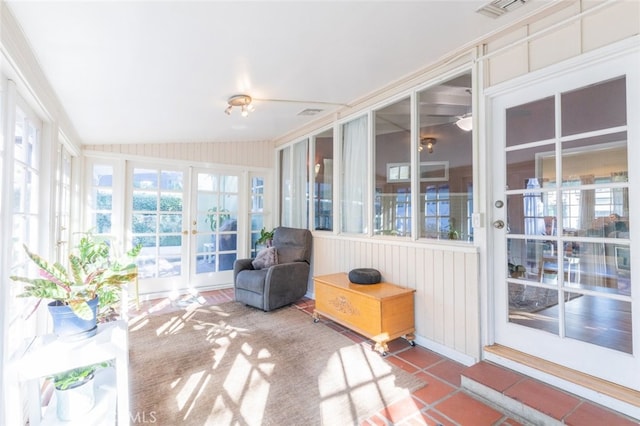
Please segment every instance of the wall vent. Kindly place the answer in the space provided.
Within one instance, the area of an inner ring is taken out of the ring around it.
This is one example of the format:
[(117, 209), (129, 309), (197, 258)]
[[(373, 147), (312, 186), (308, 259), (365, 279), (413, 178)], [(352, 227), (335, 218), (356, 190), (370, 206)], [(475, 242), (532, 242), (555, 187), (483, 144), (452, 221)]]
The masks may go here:
[(501, 16), (509, 11), (513, 10), (525, 4), (527, 0), (493, 0), (475, 11), (479, 13), (492, 18), (497, 18)]

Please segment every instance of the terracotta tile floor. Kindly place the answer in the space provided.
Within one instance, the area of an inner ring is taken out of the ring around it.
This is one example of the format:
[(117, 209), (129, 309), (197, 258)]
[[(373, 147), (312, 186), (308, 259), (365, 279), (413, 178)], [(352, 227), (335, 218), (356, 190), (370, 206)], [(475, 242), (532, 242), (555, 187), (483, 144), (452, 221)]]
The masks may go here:
[[(491, 388), (531, 406), (565, 424), (577, 426), (623, 426), (640, 424), (607, 409), (522, 375), (487, 362), (481, 362), (471, 367), (467, 367), (420, 346), (410, 346), (403, 338), (390, 342), (387, 361), (424, 380), (428, 385), (412, 393), (411, 397), (395, 402), (361, 422), (361, 426), (374, 425), (395, 425), (462, 426), (505, 425), (514, 426), (522, 424), (493, 407), (473, 397), (461, 388), (461, 375), (471, 378)], [(144, 312), (157, 314), (183, 308), (192, 303), (207, 304), (218, 304), (234, 300), (233, 288), (183, 296), (175, 300), (159, 299), (142, 302), (138, 310), (130, 312), (131, 316)], [(366, 344), (371, 343), (368, 339), (331, 321), (322, 318), (321, 322), (359, 343)], [(311, 315), (314, 308), (314, 300), (304, 298), (294, 306)]]

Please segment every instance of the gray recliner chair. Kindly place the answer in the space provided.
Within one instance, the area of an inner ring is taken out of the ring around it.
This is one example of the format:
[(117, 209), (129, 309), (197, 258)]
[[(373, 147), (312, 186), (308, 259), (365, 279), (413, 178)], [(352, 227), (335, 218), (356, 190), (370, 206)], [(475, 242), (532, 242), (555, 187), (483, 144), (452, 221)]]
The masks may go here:
[(234, 278), (235, 300), (263, 310), (268, 311), (290, 304), (300, 299), (306, 294), (310, 271), (310, 266), (312, 242), (312, 235), (310, 230), (284, 227), (277, 227), (274, 232), (273, 243), (277, 256), (277, 264), (260, 269), (254, 267), (254, 259), (237, 259), (234, 264)]

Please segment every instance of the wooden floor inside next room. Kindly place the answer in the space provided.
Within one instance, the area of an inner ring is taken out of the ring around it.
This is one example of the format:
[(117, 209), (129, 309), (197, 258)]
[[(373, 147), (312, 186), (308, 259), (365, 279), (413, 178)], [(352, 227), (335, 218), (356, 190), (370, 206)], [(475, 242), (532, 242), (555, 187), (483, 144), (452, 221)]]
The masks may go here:
[[(412, 347), (403, 339), (397, 339), (389, 343), (389, 353), (385, 359), (389, 362), (425, 381), (428, 385), (413, 393), (410, 397), (393, 403), (362, 421), (360, 425), (449, 425), (453, 426), (516, 425), (524, 424), (504, 413), (501, 407), (492, 406), (471, 395), (461, 387), (461, 376), (471, 377), (491, 387), (498, 381), (529, 405), (564, 424), (580, 426), (596, 426), (609, 425), (622, 426), (639, 424), (618, 413), (504, 368), (483, 361), (469, 368), (418, 345)], [(163, 298), (142, 302), (137, 310), (130, 312), (131, 317), (141, 313), (160, 314), (187, 307), (192, 304), (211, 305), (234, 301), (233, 289), (223, 289), (192, 295), (186, 295), (175, 299)], [(331, 321), (322, 319), (322, 323), (343, 334), (355, 342), (371, 346), (370, 340)], [(314, 300), (304, 298), (293, 306), (282, 309), (299, 309), (311, 315), (314, 308)]]

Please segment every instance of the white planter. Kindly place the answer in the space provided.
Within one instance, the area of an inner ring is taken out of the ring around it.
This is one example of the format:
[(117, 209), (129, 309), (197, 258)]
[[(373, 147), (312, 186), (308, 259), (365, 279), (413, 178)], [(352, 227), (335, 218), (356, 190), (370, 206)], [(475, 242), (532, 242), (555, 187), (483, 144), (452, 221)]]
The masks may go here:
[(94, 382), (93, 378), (76, 387), (63, 390), (55, 389), (57, 404), (57, 415), (60, 420), (67, 421), (76, 419), (90, 411), (95, 406), (95, 395)]

